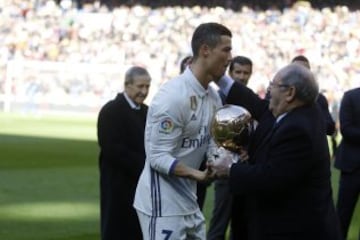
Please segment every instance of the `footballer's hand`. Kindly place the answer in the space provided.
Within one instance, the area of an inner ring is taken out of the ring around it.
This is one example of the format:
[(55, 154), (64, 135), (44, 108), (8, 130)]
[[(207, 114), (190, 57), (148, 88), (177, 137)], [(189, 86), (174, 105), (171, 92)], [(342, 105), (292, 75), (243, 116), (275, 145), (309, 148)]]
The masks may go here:
[(215, 172), (210, 168), (208, 166), (205, 170), (201, 171), (200, 170), (200, 175), (201, 177), (197, 180), (200, 182), (210, 183), (211, 182), (215, 179), (216, 176)]

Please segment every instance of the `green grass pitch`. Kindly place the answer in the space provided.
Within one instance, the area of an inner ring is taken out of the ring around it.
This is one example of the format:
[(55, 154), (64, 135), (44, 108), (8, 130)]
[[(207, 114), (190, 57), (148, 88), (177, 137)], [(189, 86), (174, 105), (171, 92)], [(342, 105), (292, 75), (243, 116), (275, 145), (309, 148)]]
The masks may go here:
[[(99, 201), (98, 147), (96, 141), (96, 117), (30, 116), (0, 113), (0, 235), (1, 240), (99, 240)], [(360, 224), (360, 204), (358, 203), (356, 213), (353, 220), (349, 235), (349, 240), (356, 240), (358, 228)], [(213, 199), (213, 188), (209, 186), (204, 211), (207, 222), (209, 222)], [(337, 191), (337, 184), (338, 172), (334, 169), (333, 180), (334, 191)]]

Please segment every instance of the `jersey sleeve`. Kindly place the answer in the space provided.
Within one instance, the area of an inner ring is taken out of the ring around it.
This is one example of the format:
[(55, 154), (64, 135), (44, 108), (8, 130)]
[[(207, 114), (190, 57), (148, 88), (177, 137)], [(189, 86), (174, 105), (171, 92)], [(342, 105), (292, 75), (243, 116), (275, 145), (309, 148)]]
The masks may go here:
[(149, 111), (148, 117), (146, 142), (147, 146), (147, 160), (150, 161), (150, 166), (157, 171), (169, 175), (176, 162), (175, 153), (180, 144), (184, 122), (182, 107), (180, 102), (173, 98), (162, 98), (163, 100), (161, 104), (154, 103)]

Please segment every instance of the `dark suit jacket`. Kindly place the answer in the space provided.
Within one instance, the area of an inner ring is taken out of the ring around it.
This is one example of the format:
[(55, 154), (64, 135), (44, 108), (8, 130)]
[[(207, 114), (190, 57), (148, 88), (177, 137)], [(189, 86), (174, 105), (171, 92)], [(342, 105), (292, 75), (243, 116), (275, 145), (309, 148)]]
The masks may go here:
[(356, 88), (345, 92), (341, 103), (340, 112), (340, 129), (342, 136), (342, 140), (339, 147), (337, 154), (335, 163), (335, 167), (341, 170), (347, 172), (351, 172), (360, 169), (360, 104), (360, 88)]
[(249, 155), (253, 155), (257, 148), (262, 140), (271, 129), (276, 120), (270, 111), (268, 111), (268, 100), (264, 100), (262, 99), (250, 89), (243, 85), (239, 83), (235, 82), (228, 95), (226, 99), (226, 103), (231, 104), (242, 106), (248, 110), (251, 114), (254, 119), (258, 121), (257, 128), (251, 136), (250, 142), (248, 148)]
[(116, 98), (104, 105), (99, 114), (98, 121), (98, 141), (100, 148), (99, 164), (100, 172), (101, 220), (101, 228), (102, 240), (115, 239), (127, 239), (131, 240), (138, 239), (142, 239), (141, 231), (136, 213), (132, 205), (138, 179), (143, 168), (145, 160), (144, 139), (144, 132), (147, 110), (147, 105), (141, 105), (141, 110), (135, 110), (130, 107), (123, 94), (118, 94)]
[(247, 196), (248, 223), (249, 239), (263, 240), (280, 239), (330, 239), (340, 239), (337, 219), (335, 214), (330, 181), (330, 159), (323, 118), (319, 109), (315, 104), (295, 109), (287, 114), (280, 122), (274, 125), (274, 119), (267, 108), (267, 103), (255, 97), (253, 92), (240, 85), (234, 84), (226, 102), (234, 104), (240, 104), (248, 109), (260, 121), (249, 147), (250, 164), (237, 163), (232, 166), (229, 181), (231, 191), (235, 194)]
[(335, 130), (335, 122), (331, 115), (329, 111), (329, 107), (328, 102), (326, 98), (323, 94), (320, 93), (318, 96), (317, 101), (317, 103), (320, 108), (323, 117), (325, 122), (326, 130), (327, 135), (331, 135), (334, 134)]

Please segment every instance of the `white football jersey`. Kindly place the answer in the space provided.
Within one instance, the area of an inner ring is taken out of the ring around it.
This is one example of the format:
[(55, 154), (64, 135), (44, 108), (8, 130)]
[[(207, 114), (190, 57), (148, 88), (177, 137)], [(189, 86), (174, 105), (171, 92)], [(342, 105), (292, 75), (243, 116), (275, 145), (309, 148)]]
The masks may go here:
[(163, 84), (153, 99), (149, 107), (145, 132), (145, 141), (146, 159), (145, 166), (138, 182), (134, 203), (134, 207), (139, 211), (151, 216), (166, 216), (185, 215), (195, 213), (198, 209), (198, 205), (196, 199), (196, 181), (171, 175), (172, 169), (178, 161), (192, 168), (199, 169), (200, 165), (204, 158), (208, 149), (214, 146), (213, 142), (210, 135), (210, 127), (212, 118), (216, 109), (222, 106), (221, 100), (216, 90), (209, 86), (206, 90), (195, 77), (188, 67), (183, 74)]

